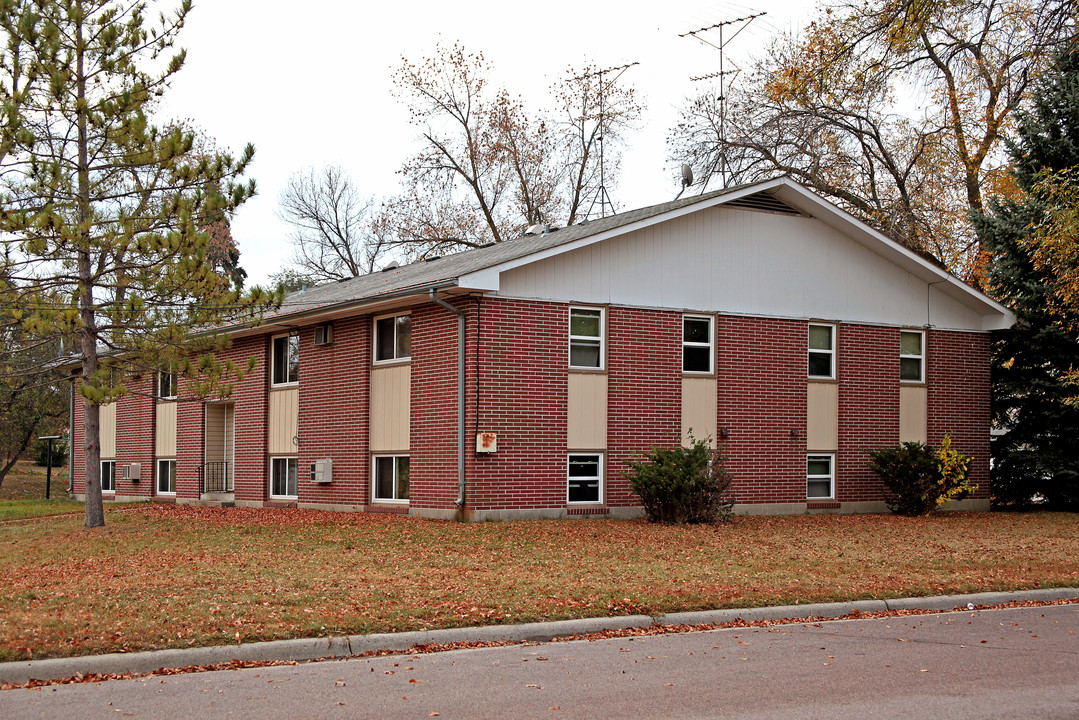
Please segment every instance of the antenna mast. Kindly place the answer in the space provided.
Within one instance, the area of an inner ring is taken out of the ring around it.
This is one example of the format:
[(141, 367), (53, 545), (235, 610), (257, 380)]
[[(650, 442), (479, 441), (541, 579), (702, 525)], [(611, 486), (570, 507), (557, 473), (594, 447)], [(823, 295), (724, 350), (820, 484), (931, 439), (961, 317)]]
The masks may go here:
[[(757, 18), (768, 14), (763, 11), (730, 20), (722, 21), (706, 27), (680, 34), (678, 37), (692, 37), (719, 51), (719, 71), (689, 78), (695, 82), (719, 78), (719, 102), (720, 106), (719, 137), (721, 147), (725, 140), (725, 123), (727, 92), (734, 77), (742, 71), (732, 60), (733, 70), (725, 70), (725, 46), (731, 41)], [(725, 153), (720, 158), (720, 176), (722, 187), (727, 188), (731, 177)], [(714, 43), (700, 35), (712, 30), (717, 30), (719, 37), (718, 43)], [(739, 26), (729, 38), (724, 39), (724, 28), (735, 25)], [(707, 174), (704, 181), (706, 187), (710, 178)]]
[[(601, 217), (606, 217), (608, 206), (614, 214), (614, 205), (607, 192), (605, 184), (604, 138), (605, 126), (605, 95), (608, 89), (614, 85), (626, 70), (640, 63), (633, 62), (622, 66), (603, 69), (595, 71), (573, 78), (575, 80), (586, 80), (592, 77), (598, 77), (598, 99), (599, 111), (597, 115), (598, 131), (600, 183), (584, 217), (590, 217), (596, 204), (599, 202)], [(585, 85), (582, 101), (582, 122), (588, 119), (588, 110), (587, 85)], [(611, 73), (618, 73), (608, 82), (604, 83), (604, 76)]]

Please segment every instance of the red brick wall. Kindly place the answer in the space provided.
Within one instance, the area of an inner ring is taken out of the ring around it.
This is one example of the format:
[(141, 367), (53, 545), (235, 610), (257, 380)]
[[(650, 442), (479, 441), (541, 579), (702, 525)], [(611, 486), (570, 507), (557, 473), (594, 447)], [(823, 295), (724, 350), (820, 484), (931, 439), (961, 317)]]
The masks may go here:
[(627, 458), (644, 455), (652, 446), (672, 447), (680, 444), (681, 426), (681, 357), (682, 313), (611, 307), (608, 311), (608, 448), (606, 470), (606, 499), (609, 506), (631, 506), (640, 504), (622, 473)]
[(928, 368), (928, 442), (935, 448), (949, 431), (952, 435), (954, 449), (973, 457), (970, 477), (979, 489), (971, 497), (984, 499), (989, 497), (990, 365), (990, 338), (985, 334), (931, 330), (927, 339), (926, 360)]
[(868, 469), (868, 451), (897, 444), (899, 436), (899, 372), (900, 330), (896, 328), (843, 324), (837, 327), (839, 411), (839, 446), (836, 461), (836, 500), (841, 502), (878, 501), (882, 500), (882, 486), (879, 478)]
[[(154, 487), (154, 471), (155, 427), (156, 415), (154, 395), (154, 374), (150, 373), (138, 378), (130, 378), (124, 382), (129, 392), (117, 401), (116, 418), (116, 494), (131, 497), (151, 497)], [(141, 477), (138, 481), (122, 479), (122, 466), (141, 462)]]
[[(566, 410), (568, 379), (568, 305), (556, 303), (486, 298), (479, 305), (480, 343), (478, 399), (475, 386), (477, 374), (475, 351), (475, 304), (470, 309), (469, 378), (468, 487), (466, 505), (469, 509), (561, 508), (566, 506), (567, 443), (566, 436)], [(490, 456), (474, 454), (475, 430), (497, 432), (498, 451)], [(421, 411), (413, 395), (413, 448), (418, 448), (433, 428), (422, 426)], [(446, 422), (454, 404), (448, 404), (439, 422)], [(414, 365), (413, 393), (420, 388)], [(443, 379), (444, 389), (450, 381)], [(454, 429), (452, 420), (446, 426)]]
[(72, 486), (75, 494), (84, 494), (86, 481), (85, 462), (85, 405), (82, 397), (78, 394), (76, 385), (72, 427), (73, 431), (70, 446), (72, 457), (71, 466), (73, 470), (72, 477)]
[[(718, 320), (718, 426), (729, 430), (729, 438), (721, 440), (726, 452), (727, 468), (731, 473), (737, 503), (801, 502), (805, 500), (806, 426), (807, 326), (806, 322), (772, 319), (720, 316)], [(798, 431), (798, 438), (792, 437), (791, 430)]]
[[(314, 326), (303, 328), (300, 337), (299, 428), (299, 473), (298, 494), (300, 502), (351, 504), (366, 504), (369, 500), (369, 414), (371, 339), (371, 318), (367, 315), (334, 321), (333, 344), (314, 346)], [(332, 483), (316, 484), (310, 481), (310, 463), (325, 458), (333, 459)]]

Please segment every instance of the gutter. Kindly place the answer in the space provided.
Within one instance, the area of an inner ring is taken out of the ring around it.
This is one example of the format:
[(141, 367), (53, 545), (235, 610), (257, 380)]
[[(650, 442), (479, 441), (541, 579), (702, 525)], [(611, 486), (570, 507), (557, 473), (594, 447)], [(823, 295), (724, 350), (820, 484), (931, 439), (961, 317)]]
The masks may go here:
[(436, 289), (432, 288), (429, 292), (429, 296), (432, 301), (457, 315), (458, 321), (458, 478), (459, 494), (454, 503), (459, 510), (464, 507), (466, 482), (465, 471), (465, 407), (466, 321), (464, 312), (438, 297)]

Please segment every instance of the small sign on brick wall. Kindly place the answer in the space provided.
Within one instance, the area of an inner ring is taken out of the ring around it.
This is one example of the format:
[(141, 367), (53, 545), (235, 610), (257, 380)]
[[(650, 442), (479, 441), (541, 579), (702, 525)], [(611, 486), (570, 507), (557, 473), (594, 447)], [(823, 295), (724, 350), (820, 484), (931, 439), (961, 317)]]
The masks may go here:
[(497, 434), (493, 432), (479, 432), (476, 437), (476, 453), (493, 453), (497, 451)]

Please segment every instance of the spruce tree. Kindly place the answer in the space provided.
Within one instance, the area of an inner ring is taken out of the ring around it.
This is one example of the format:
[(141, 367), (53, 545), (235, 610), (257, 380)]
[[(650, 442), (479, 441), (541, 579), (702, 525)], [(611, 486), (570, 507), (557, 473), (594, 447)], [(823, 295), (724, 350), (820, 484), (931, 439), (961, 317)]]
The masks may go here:
[(1051, 309), (1059, 269), (1035, 261), (1038, 228), (1045, 225), (1050, 206), (1041, 181), (1050, 174), (1079, 168), (1079, 44), (1072, 40), (1057, 53), (1052, 69), (1041, 79), (1029, 110), (1019, 116), (1017, 139), (1009, 143), (1013, 173), (1021, 192), (1018, 198), (995, 200), (988, 214), (975, 218), (978, 231), (992, 259), (989, 271), (989, 291), (1015, 311), (1020, 321), (1012, 330), (998, 334), (994, 340), (992, 373), (994, 422), (1001, 432), (992, 439), (993, 491), (997, 503), (1022, 505), (1039, 496), (1058, 508), (1079, 508), (1079, 388), (1074, 383), (1074, 371), (1079, 368), (1079, 317), (1069, 317)]
[[(200, 149), (195, 134), (180, 123), (155, 124), (153, 114), (171, 79), (183, 67), (184, 51), (172, 49), (192, 4), (188, 0), (155, 23), (146, 18), (146, 4), (137, 0), (8, 0), (0, 5), (0, 230), (5, 247), (4, 272), (12, 280), (1, 299), (19, 323), (37, 337), (72, 337), (78, 359), (77, 386), (85, 408), (86, 527), (104, 525), (100, 476), (100, 407), (126, 392), (125, 378), (169, 365), (196, 376), (194, 387), (219, 386), (232, 367), (214, 361), (212, 354), (222, 343), (213, 337), (189, 338), (191, 327), (218, 325), (268, 299), (258, 291), (243, 297), (228, 279), (214, 271), (206, 228), (226, 217), (254, 193), (254, 182), (240, 182), (254, 151), (249, 145), (240, 156)], [(191, 351), (206, 353), (191, 363)]]

